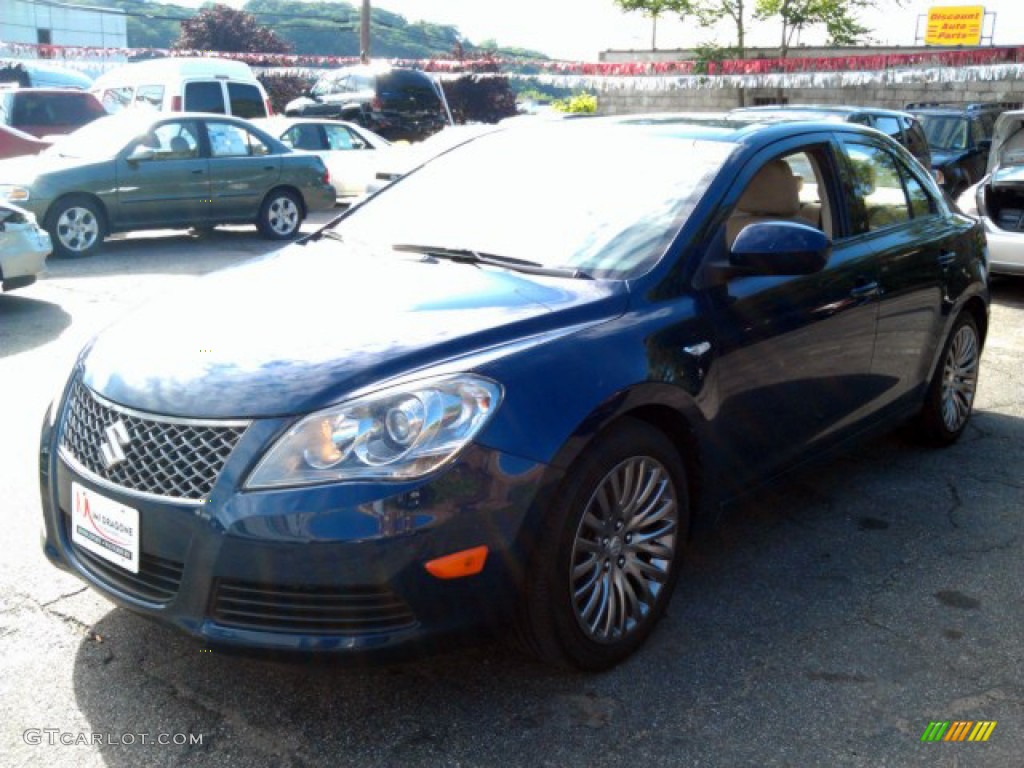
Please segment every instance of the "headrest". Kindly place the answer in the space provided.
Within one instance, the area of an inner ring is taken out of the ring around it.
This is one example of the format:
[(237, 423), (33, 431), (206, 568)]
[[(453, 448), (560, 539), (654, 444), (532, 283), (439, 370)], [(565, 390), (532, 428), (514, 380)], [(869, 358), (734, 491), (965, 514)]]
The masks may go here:
[(756, 174), (744, 192), (737, 206), (738, 210), (748, 214), (764, 216), (794, 216), (800, 211), (799, 190), (799, 183), (786, 162), (777, 159), (769, 162)]

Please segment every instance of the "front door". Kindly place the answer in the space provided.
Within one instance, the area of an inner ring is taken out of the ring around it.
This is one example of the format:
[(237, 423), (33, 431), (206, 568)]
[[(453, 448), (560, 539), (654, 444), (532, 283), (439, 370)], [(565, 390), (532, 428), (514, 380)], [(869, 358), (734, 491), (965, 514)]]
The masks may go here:
[[(715, 328), (714, 353), (710, 373), (716, 404), (711, 430), (724, 477), (735, 483), (762, 478), (805, 453), (840, 438), (887, 384), (870, 374), (877, 318), (877, 262), (871, 252), (847, 242), (847, 217), (841, 200), (840, 167), (835, 147), (828, 140), (759, 158), (737, 179), (737, 205), (723, 229), (722, 259), (743, 227), (761, 221), (784, 220), (819, 228), (834, 241), (830, 256), (823, 270), (807, 275), (758, 276), (735, 275), (706, 288), (702, 297)], [(768, 165), (775, 167), (769, 184), (758, 183)]]
[[(210, 214), (211, 184), (208, 159), (202, 156), (197, 123), (193, 120), (172, 120), (158, 125), (139, 142), (129, 145), (116, 161), (118, 206), (116, 217), (118, 226), (135, 229), (146, 227), (184, 225), (208, 220)], [(143, 159), (130, 159), (137, 146), (153, 151)]]

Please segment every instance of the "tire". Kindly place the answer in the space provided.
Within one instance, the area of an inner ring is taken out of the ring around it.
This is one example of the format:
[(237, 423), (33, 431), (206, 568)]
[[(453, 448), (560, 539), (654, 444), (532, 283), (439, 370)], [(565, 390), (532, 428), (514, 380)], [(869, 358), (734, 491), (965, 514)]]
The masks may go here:
[(644, 642), (664, 612), (677, 580), (683, 543), (690, 524), (686, 474), (679, 453), (664, 434), (646, 423), (625, 418), (596, 439), (569, 471), (549, 508), (524, 586), (518, 629), (520, 642), (544, 662), (590, 670), (604, 670), (624, 660)]
[(919, 435), (930, 444), (942, 446), (949, 445), (958, 439), (968, 424), (977, 387), (981, 352), (981, 339), (975, 320), (969, 312), (963, 312), (958, 317), (943, 348), (939, 364), (928, 389), (925, 402), (918, 416), (916, 425)]
[(103, 215), (98, 204), (89, 198), (82, 196), (69, 196), (58, 201), (47, 214), (46, 228), (51, 236), (55, 256), (67, 258), (79, 258), (92, 256), (98, 251), (104, 238), (105, 230)]
[(302, 205), (297, 193), (284, 189), (278, 189), (270, 192), (264, 200), (261, 206), (256, 223), (260, 234), (267, 239), (276, 240), (286, 240), (294, 238), (298, 234), (303, 218)]

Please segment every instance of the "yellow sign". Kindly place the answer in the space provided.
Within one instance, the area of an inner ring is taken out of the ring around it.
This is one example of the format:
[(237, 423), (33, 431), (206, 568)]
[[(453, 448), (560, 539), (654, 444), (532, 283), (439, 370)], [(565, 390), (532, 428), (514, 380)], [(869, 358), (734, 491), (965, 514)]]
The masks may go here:
[(984, 15), (984, 6), (943, 6), (929, 8), (925, 41), (926, 45), (958, 46), (963, 45), (975, 46), (980, 44)]

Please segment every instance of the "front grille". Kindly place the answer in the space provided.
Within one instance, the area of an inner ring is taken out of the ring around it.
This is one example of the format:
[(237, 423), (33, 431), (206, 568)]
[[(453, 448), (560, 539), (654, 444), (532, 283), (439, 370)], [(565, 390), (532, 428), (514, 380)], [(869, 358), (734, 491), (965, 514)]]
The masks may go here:
[[(72, 386), (64, 412), (61, 446), (78, 464), (91, 473), (121, 488), (168, 498), (201, 501), (207, 498), (223, 466), (245, 429), (245, 425), (234, 422), (226, 424), (168, 419), (164, 417), (140, 414), (103, 401), (76, 379)], [(108, 454), (119, 451), (124, 458), (109, 466), (104, 456), (104, 445)], [(120, 439), (107, 433), (108, 428), (118, 422), (124, 425), (124, 430), (117, 429)]]
[[(167, 603), (177, 594), (184, 568), (183, 563), (140, 552), (139, 573), (132, 573), (101, 558), (91, 552), (72, 543), (72, 549), (81, 566), (99, 581), (133, 597), (155, 603)], [(65, 514), (65, 525), (70, 530), (70, 518)]]
[(414, 626), (417, 622), (407, 603), (385, 587), (350, 587), (346, 588), (274, 585), (222, 580), (217, 584), (211, 613), (213, 618), (222, 625), (246, 629), (311, 634), (353, 635), (396, 631)]

